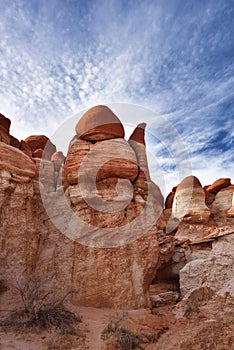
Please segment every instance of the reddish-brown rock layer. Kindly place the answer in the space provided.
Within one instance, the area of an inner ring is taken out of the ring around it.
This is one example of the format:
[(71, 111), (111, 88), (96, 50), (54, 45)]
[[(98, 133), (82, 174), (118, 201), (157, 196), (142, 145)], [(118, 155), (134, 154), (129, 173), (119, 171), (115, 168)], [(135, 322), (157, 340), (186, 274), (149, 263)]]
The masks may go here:
[(175, 187), (177, 186), (173, 187), (172, 191), (169, 193), (165, 201), (165, 209), (171, 209), (172, 207), (175, 194), (177, 187)]
[(20, 141), (16, 138), (11, 135), (10, 136), (10, 145), (19, 149), (20, 149)]
[(134, 130), (129, 139), (130, 140), (140, 143), (144, 145), (145, 145), (145, 133), (146, 123), (142, 123), (138, 125)]
[(71, 184), (78, 184), (78, 172), (80, 178), (82, 177), (87, 181), (88, 178), (93, 177), (96, 171), (97, 181), (107, 178), (115, 177), (128, 179), (131, 181), (135, 180), (138, 174), (138, 167), (135, 153), (129, 145), (124, 139), (116, 139), (101, 141), (95, 144), (84, 140), (74, 139), (70, 145), (65, 164), (65, 170), (67, 181)]
[(13, 174), (21, 176), (27, 176), (31, 178), (33, 178), (34, 177), (36, 173), (36, 169), (34, 164), (30, 158), (22, 152), (16, 148), (6, 144), (2, 142), (0, 142), (0, 169), (2, 170), (6, 170), (12, 173)]
[(174, 218), (185, 221), (189, 223), (198, 223), (202, 222), (204, 223), (208, 221), (210, 216), (210, 211), (205, 204), (205, 194), (200, 182), (197, 178), (193, 176), (189, 176), (184, 179), (179, 185), (176, 190), (173, 202), (172, 210), (172, 214)]
[(5, 116), (0, 113), (0, 127), (5, 130), (6, 133), (9, 134), (11, 122), (10, 119), (6, 118)]
[(78, 122), (75, 129), (78, 136), (82, 139), (90, 141), (98, 141), (116, 138), (124, 138), (124, 129), (122, 124), (117, 116), (106, 106), (100, 106), (96, 106), (88, 110), (81, 118)]
[(217, 194), (218, 192), (224, 188), (225, 188), (231, 185), (231, 181), (230, 178), (221, 178), (217, 180), (211, 185), (207, 186), (205, 190), (213, 194)]
[[(49, 160), (51, 159), (52, 154), (56, 152), (56, 147), (49, 139), (49, 138), (43, 135), (34, 135), (30, 136), (24, 140), (30, 147), (32, 151), (34, 157), (39, 157), (40, 154), (41, 156), (41, 150), (43, 150), (43, 158)], [(36, 152), (35, 154), (34, 156), (34, 152)], [(35, 151), (40, 150), (37, 152)]]

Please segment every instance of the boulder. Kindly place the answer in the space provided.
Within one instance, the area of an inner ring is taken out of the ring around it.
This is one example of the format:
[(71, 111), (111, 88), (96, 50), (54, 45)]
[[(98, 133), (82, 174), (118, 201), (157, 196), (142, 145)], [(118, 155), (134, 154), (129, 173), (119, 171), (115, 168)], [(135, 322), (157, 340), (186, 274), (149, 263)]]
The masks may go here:
[(103, 106), (99, 105), (92, 108), (87, 111), (81, 118), (78, 122), (75, 129), (77, 134), (80, 139), (91, 141), (98, 141), (111, 139), (116, 138), (124, 138), (124, 129), (122, 124), (119, 119), (107, 106)]
[(187, 264), (185, 266), (180, 272), (180, 288), (183, 298), (188, 298), (191, 293), (202, 287), (208, 287), (212, 289), (216, 295), (225, 296), (226, 292), (234, 301), (234, 279), (233, 275), (234, 263), (234, 257), (233, 253), (234, 249), (234, 243), (233, 234), (227, 234), (216, 239), (212, 244), (212, 249), (209, 255), (206, 259), (199, 259), (193, 260)]
[(217, 180), (213, 183), (213, 184), (206, 187), (206, 191), (212, 194), (216, 194), (215, 195), (222, 189), (227, 187), (231, 185), (231, 183), (230, 178), (221, 178)]
[[(44, 151), (43, 154), (43, 158), (50, 161), (52, 154), (56, 152), (56, 147), (49, 139), (49, 138), (43, 135), (33, 135), (31, 136), (30, 136), (24, 140), (30, 147), (33, 153), (38, 150), (41, 149)], [(35, 157), (37, 158), (40, 152), (42, 151), (38, 151), (38, 155), (36, 152)]]
[(176, 190), (173, 202), (172, 211), (172, 217), (179, 220), (183, 220), (183, 222), (192, 223), (206, 223), (209, 219), (210, 215), (210, 211), (205, 204), (205, 194), (200, 182), (197, 178), (193, 176), (189, 176), (184, 179), (179, 185)]
[(225, 215), (227, 210), (231, 209), (232, 205), (232, 201), (234, 190), (234, 185), (230, 185), (230, 186), (224, 188), (218, 192), (216, 196), (214, 201), (211, 206), (211, 213), (215, 216), (222, 215), (220, 216)]

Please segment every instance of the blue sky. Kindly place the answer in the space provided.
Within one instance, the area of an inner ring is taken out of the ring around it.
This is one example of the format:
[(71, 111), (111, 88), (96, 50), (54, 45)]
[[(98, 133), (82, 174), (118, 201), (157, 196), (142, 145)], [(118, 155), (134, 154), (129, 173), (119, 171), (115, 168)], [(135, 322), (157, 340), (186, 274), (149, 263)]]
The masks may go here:
[[(163, 176), (168, 188), (179, 181), (178, 162), (185, 165), (186, 171), (182, 174), (187, 176), (191, 172), (199, 177), (204, 185), (209, 183), (220, 177), (233, 177), (233, 162), (234, 66), (234, 43), (233, 36), (234, 0), (202, 0), (134, 1), (108, 0), (91, 1), (51, 0), (12, 1), (0, 0), (0, 112), (12, 119), (12, 134), (22, 140), (30, 134), (45, 134), (51, 137), (64, 121), (81, 110), (97, 104), (111, 104), (116, 103), (137, 104), (154, 112), (149, 114), (143, 109), (138, 117), (132, 108), (120, 111), (123, 122), (132, 126), (143, 120), (148, 123), (148, 147), (155, 160), (150, 162), (153, 177), (158, 182), (157, 175)], [(191, 164), (186, 168), (186, 160)]]

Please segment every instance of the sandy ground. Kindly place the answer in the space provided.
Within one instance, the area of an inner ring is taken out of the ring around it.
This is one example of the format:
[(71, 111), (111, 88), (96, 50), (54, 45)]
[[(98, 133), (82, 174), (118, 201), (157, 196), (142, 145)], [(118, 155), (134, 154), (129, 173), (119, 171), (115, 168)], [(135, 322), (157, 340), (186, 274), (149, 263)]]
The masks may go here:
[[(148, 325), (152, 326), (153, 332), (160, 328), (160, 317), (167, 322), (168, 327), (154, 344), (144, 345), (144, 350), (212, 350), (230, 350), (234, 349), (234, 318), (233, 305), (231, 304), (223, 311), (215, 301), (201, 307), (199, 311), (187, 315), (179, 319), (173, 316), (172, 311), (173, 307), (164, 307), (157, 309), (156, 313), (161, 316), (153, 316), (149, 310), (137, 310), (128, 312), (128, 317), (131, 321), (137, 319), (145, 331), (149, 331)], [(100, 350), (102, 345), (101, 333), (112, 318), (116, 318), (118, 311), (109, 309), (102, 309), (83, 307), (72, 307), (73, 311), (77, 311), (82, 318), (82, 323), (79, 324), (79, 330), (80, 334), (77, 336), (61, 336), (54, 332), (51, 333), (47, 332), (34, 333), (30, 332), (24, 333), (20, 331), (16, 332), (11, 329), (4, 331), (0, 331), (0, 350), (52, 350), (56, 349), (61, 350)], [(154, 326), (158, 323), (158, 327)]]
[[(0, 350), (8, 350), (12, 349), (19, 350), (47, 350), (51, 345), (51, 348), (60, 342), (55, 340), (59, 340), (64, 338), (64, 341), (61, 340), (61, 344), (64, 343), (64, 350), (74, 349), (75, 350), (99, 350), (101, 347), (101, 334), (103, 330), (108, 323), (110, 318), (113, 313), (113, 310), (105, 309), (100, 309), (83, 307), (79, 307), (78, 312), (82, 319), (82, 323), (78, 326), (81, 332), (81, 336), (68, 336), (60, 337), (55, 332), (49, 333), (50, 332), (30, 333), (32, 332), (23, 333), (19, 331), (17, 332), (11, 329), (0, 332)], [(63, 349), (62, 344), (60, 349)], [(75, 308), (73, 308), (74, 312)]]

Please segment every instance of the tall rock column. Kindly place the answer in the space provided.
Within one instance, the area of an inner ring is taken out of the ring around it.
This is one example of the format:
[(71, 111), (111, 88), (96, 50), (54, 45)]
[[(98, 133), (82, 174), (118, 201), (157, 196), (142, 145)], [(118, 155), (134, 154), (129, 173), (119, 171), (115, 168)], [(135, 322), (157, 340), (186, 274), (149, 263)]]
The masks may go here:
[[(150, 182), (146, 156), (141, 147), (137, 150), (137, 142), (134, 142), (135, 148), (124, 139), (124, 130), (120, 121), (107, 106), (97, 106), (86, 112), (77, 124), (76, 129), (77, 134), (71, 141), (64, 168), (66, 179), (69, 185), (66, 191), (66, 196), (74, 213), (83, 223), (82, 229), (74, 220), (73, 230), (77, 231), (72, 279), (74, 287), (79, 285), (79, 294), (74, 301), (87, 306), (134, 308), (150, 306), (148, 291), (151, 282), (155, 276), (159, 250), (156, 233), (156, 221), (162, 209), (161, 204), (152, 197), (148, 200)], [(143, 179), (146, 185), (139, 187), (141, 172), (141, 166), (147, 176)], [(151, 223), (147, 228), (147, 222)]]

